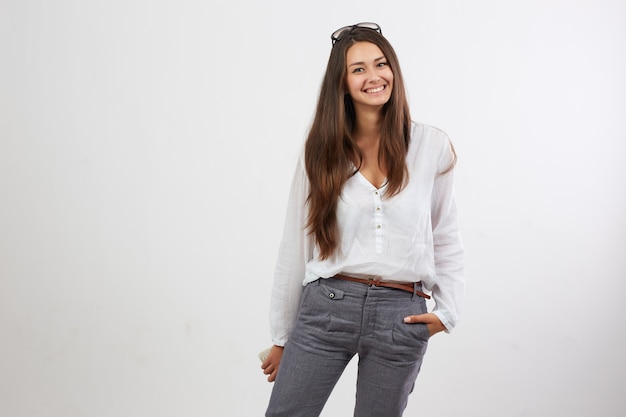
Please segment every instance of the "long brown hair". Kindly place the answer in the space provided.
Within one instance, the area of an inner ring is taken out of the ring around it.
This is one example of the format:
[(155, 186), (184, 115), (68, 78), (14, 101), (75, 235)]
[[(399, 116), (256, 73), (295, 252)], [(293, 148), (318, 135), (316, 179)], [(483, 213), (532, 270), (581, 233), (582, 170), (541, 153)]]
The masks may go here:
[[(346, 181), (358, 171), (362, 159), (362, 155), (352, 136), (356, 116), (352, 100), (347, 92), (346, 81), (347, 68), (346, 59), (347, 50), (356, 42), (370, 42), (379, 47), (383, 53), (394, 75), (394, 80), (390, 99), (382, 108), (381, 134), (378, 159), (380, 164), (387, 168), (387, 187), (384, 197), (390, 198), (402, 191), (408, 180), (406, 161), (410, 138), (411, 120), (404, 83), (396, 54), (389, 42), (377, 31), (367, 28), (354, 27), (335, 43), (331, 51), (325, 75), (321, 87), (315, 116), (305, 144), (305, 164), (310, 186), (310, 192), (307, 199), (309, 206), (307, 225), (309, 233), (313, 235), (319, 248), (321, 259), (326, 259), (332, 255), (338, 244), (336, 207), (342, 188)], [(356, 171), (354, 167), (354, 159), (356, 159)]]

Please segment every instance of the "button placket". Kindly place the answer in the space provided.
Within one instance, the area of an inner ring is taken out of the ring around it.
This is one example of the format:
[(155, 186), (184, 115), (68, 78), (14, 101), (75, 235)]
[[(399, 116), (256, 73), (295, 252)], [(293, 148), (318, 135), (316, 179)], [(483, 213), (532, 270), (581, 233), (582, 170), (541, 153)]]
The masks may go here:
[(383, 226), (383, 217), (382, 200), (380, 191), (376, 190), (372, 195), (373, 196), (374, 210), (375, 237), (375, 244), (377, 253), (382, 253), (384, 232)]

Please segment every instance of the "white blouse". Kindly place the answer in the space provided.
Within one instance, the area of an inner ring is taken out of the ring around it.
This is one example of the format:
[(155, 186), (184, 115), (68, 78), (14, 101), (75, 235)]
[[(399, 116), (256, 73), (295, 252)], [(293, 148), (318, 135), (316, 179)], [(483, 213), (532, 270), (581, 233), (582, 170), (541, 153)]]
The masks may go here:
[(462, 308), (465, 282), (463, 245), (457, 224), (457, 215), (453, 189), (453, 170), (442, 175), (453, 159), (450, 140), (444, 132), (428, 125), (413, 123), (407, 159), (409, 182), (400, 193), (388, 200), (384, 196), (386, 185), (377, 189), (360, 173), (356, 173), (344, 185), (337, 209), (339, 245), (334, 254), (326, 260), (321, 260), (313, 238), (305, 229), (307, 218), (306, 200), (309, 190), (303, 154), (300, 156), (292, 182), (282, 240), (275, 270), (270, 309), (270, 325), (273, 344), (284, 346), (295, 323), (300, 297), (304, 285), (320, 278), (328, 278), (340, 273), (357, 277), (372, 277), (395, 282), (411, 282), (422, 281), (425, 290), (432, 293), (434, 304), (433, 313), (437, 315), (449, 332), (456, 324)]

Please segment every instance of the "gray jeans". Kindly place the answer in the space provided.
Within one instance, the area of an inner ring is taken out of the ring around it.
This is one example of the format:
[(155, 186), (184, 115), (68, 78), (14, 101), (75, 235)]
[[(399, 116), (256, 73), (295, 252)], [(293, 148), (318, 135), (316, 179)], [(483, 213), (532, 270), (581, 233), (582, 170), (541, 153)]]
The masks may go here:
[(405, 409), (427, 347), (429, 334), (425, 324), (407, 324), (402, 321), (405, 316), (427, 312), (425, 299), (401, 290), (371, 286), (331, 278), (318, 280), (304, 287), (297, 321), (284, 350), (278, 373), (265, 417), (317, 417), (321, 412), (333, 388), (354, 354), (359, 356), (356, 400), (354, 417), (400, 417)]

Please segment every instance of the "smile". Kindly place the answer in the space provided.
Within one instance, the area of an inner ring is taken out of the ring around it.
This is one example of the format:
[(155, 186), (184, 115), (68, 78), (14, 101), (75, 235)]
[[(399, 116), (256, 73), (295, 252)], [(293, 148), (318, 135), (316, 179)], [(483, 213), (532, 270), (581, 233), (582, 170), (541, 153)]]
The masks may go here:
[(383, 85), (375, 88), (366, 89), (365, 92), (369, 94), (377, 93), (382, 91), (387, 87)]

